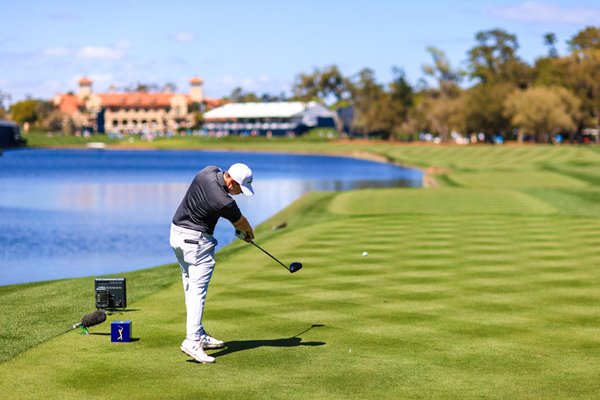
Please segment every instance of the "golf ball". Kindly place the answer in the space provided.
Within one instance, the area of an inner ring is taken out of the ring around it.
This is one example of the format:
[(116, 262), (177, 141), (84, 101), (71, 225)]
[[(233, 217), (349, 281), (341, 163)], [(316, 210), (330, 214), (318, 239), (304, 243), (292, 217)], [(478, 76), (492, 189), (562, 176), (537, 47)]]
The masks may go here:
[(363, 258), (364, 257), (368, 256), (368, 252), (364, 251), (362, 254)]

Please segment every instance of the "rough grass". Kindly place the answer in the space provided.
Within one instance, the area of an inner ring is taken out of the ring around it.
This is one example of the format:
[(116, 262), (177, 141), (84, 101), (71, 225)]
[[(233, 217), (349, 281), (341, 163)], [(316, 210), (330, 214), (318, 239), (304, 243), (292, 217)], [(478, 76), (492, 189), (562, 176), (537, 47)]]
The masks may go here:
[[(521, 170), (548, 176), (547, 163), (554, 159), (551, 174), (578, 181), (578, 185), (531, 185), (480, 187), (476, 182), (462, 181), (462, 187), (433, 189), (388, 189), (335, 193), (316, 193), (306, 196), (263, 225), (256, 241), (286, 262), (301, 261), (305, 267), (293, 276), (253, 247), (238, 241), (218, 253), (218, 268), (210, 288), (205, 320), (210, 333), (227, 340), (227, 348), (210, 352), (217, 357), (217, 365), (196, 365), (177, 350), (183, 335), (185, 312), (176, 266), (159, 267), (151, 278), (143, 271), (127, 280), (141, 288), (156, 280), (163, 283), (131, 302), (131, 311), (110, 318), (133, 320), (134, 343), (110, 344), (108, 322), (91, 330), (96, 334), (86, 337), (73, 332), (56, 336), (0, 364), (0, 389), (6, 398), (125, 397), (135, 399), (159, 398), (288, 399), (365, 399), (514, 398), (590, 399), (600, 392), (600, 229), (599, 189), (594, 183), (559, 171), (582, 167), (592, 176), (600, 165), (600, 153), (594, 149), (569, 147), (408, 147), (390, 147), (389, 156), (399, 161), (419, 158), (422, 166), (442, 167), (450, 180), (458, 173), (495, 173), (490, 157), (498, 157), (501, 169), (509, 173)], [(17, 285), (0, 292), (2, 308), (2, 327), (18, 325), (16, 310), (26, 306), (35, 311), (37, 298), (27, 299), (35, 285)], [(92, 299), (91, 281), (88, 294), (82, 280), (60, 281), (61, 289), (78, 288), (37, 314), (40, 328), (59, 324), (53, 321), (69, 297)], [(288, 227), (274, 232), (266, 228), (286, 220)], [(18, 302), (6, 296), (21, 292)]]
[[(70, 279), (17, 285), (0, 286), (0, 313), (3, 317), (0, 332), (0, 363), (5, 361), (30, 348), (49, 339), (64, 333), (71, 326), (80, 321), (82, 316), (94, 310), (95, 306), (93, 294), (94, 288), (93, 279), (89, 278)], [(155, 292), (163, 289), (179, 279), (169, 272), (173, 268), (164, 266), (120, 274), (118, 276), (127, 278), (128, 292), (128, 302), (134, 303)]]

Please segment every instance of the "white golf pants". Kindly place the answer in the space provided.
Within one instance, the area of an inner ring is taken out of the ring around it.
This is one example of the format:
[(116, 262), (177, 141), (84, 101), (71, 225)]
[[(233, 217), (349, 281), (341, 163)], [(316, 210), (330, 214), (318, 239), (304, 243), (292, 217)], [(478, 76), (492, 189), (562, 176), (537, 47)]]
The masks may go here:
[(209, 283), (213, 273), (215, 265), (214, 254), (217, 241), (213, 236), (196, 231), (179, 227), (171, 224), (170, 242), (181, 269), (187, 315), (186, 324), (186, 338), (197, 342), (204, 332), (202, 321), (203, 312)]

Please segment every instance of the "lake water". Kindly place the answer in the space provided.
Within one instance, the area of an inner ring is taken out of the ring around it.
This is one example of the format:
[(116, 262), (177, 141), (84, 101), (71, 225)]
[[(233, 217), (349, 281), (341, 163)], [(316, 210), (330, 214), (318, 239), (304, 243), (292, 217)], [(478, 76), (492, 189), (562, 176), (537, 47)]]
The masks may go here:
[[(0, 285), (84, 276), (97, 276), (140, 269), (175, 261), (168, 240), (171, 218), (195, 174), (206, 165), (217, 165), (224, 169), (236, 162), (246, 163), (254, 170), (255, 197), (236, 196), (240, 209), (256, 226), (287, 206), (306, 192), (392, 186), (421, 186), (422, 176), (420, 171), (379, 163), (343, 157), (235, 152), (80, 150), (11, 150), (0, 157)], [(220, 248), (234, 239), (232, 226), (226, 221), (221, 220), (215, 232)]]

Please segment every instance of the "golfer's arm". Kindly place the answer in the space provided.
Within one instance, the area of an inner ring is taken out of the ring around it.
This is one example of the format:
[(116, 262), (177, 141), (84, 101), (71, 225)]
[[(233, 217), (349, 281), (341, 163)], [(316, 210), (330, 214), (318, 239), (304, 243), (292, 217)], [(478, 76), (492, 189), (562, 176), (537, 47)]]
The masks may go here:
[(236, 229), (241, 231), (245, 233), (246, 235), (245, 241), (249, 242), (254, 239), (254, 235), (253, 230), (249, 222), (246, 218), (246, 217), (242, 215), (240, 219), (237, 222), (233, 223), (233, 224)]

